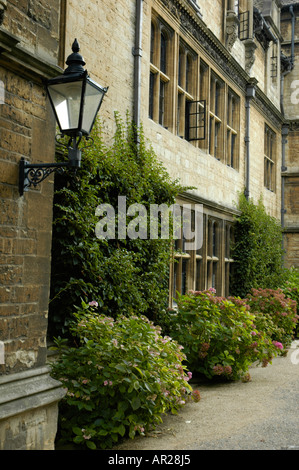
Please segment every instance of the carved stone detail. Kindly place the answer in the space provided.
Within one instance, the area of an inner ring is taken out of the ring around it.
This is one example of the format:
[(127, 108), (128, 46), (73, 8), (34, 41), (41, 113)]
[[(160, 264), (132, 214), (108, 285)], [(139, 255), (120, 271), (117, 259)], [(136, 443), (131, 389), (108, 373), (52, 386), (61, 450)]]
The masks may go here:
[(2, 25), (4, 18), (4, 13), (7, 8), (7, 0), (0, 0), (0, 25)]
[(299, 121), (295, 121), (297, 120), (293, 121), (289, 121), (291, 122), (288, 124), (290, 124), (289, 128), (290, 132), (298, 132), (299, 130)]
[(250, 74), (252, 67), (255, 61), (255, 51), (257, 47), (257, 46), (254, 40), (252, 39), (248, 39), (244, 41), (245, 49), (245, 71), (249, 74)]
[(180, 8), (176, 5), (175, 4), (172, 0), (162, 0), (162, 2), (167, 9), (180, 21)]
[(228, 11), (227, 13), (226, 22), (226, 47), (230, 52), (234, 44), (238, 37), (238, 34), (239, 20), (236, 14), (232, 11)]

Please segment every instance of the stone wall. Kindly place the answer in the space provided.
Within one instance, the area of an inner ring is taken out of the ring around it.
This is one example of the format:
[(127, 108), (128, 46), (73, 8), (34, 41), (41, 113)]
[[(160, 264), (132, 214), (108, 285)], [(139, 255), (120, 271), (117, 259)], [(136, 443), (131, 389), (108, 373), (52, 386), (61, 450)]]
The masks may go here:
[(1, 200), (0, 226), (1, 260), (0, 281), (1, 285), (0, 328), (0, 338), (5, 338), (5, 372), (14, 372), (45, 363), (46, 353), (46, 339), (50, 265), (53, 182), (47, 180), (37, 191), (31, 191), (20, 198), (18, 190), (18, 166), (22, 155), (32, 162), (52, 162), (55, 151), (52, 113), (47, 104), (45, 93), (43, 87), (29, 82), (25, 79), (1, 67), (0, 74), (5, 86), (5, 104), (0, 106), (1, 160), (0, 190)]
[(25, 48), (29, 52), (37, 56), (42, 57), (55, 65), (57, 61), (59, 47), (60, 15), (60, 6), (62, 2), (59, 0), (8, 0), (7, 5), (7, 11), (4, 17), (3, 28), (19, 38), (20, 42), (20, 46)]
[(49, 377), (49, 370), (45, 367), (47, 350), (46, 337), (50, 279), (53, 190), (53, 178), (49, 178), (35, 189), (30, 190), (20, 197), (19, 190), (19, 164), (21, 157), (32, 163), (53, 162), (55, 153), (55, 121), (46, 96), (43, 80), (59, 74), (58, 61), (60, 26), (60, 0), (7, 0), (3, 24), (0, 28), (0, 80), (2, 91), (0, 109), (0, 334), (1, 347), (0, 382), (0, 449), (36, 449), (53, 448), (57, 424), (57, 403), (63, 394), (58, 383)]
[(74, 38), (78, 39), (80, 46), (80, 52), (83, 56), (86, 63), (86, 67), (92, 79), (104, 86), (110, 86), (101, 108), (101, 118), (108, 140), (114, 131), (114, 111), (119, 112), (124, 118), (127, 111), (132, 115), (133, 109), (133, 91), (134, 73), (133, 68), (134, 58), (132, 52), (134, 46), (135, 28), (135, 1), (129, 1), (121, 0), (116, 2), (92, 0), (85, 2), (78, 0), (69, 0), (67, 4), (66, 25), (65, 56), (67, 56)]

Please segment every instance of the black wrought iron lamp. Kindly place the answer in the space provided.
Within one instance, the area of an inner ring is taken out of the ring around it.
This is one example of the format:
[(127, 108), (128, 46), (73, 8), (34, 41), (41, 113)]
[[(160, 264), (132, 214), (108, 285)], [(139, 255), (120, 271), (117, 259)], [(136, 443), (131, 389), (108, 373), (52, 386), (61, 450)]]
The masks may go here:
[(68, 66), (62, 75), (51, 79), (46, 82), (46, 88), (54, 114), (60, 130), (60, 136), (69, 136), (68, 149), (68, 162), (29, 164), (22, 156), (19, 169), (19, 190), (21, 197), (31, 186), (35, 186), (41, 182), (54, 171), (60, 171), (66, 168), (79, 168), (81, 164), (81, 151), (79, 147), (82, 137), (88, 138), (93, 126), (104, 97), (108, 89), (99, 85), (90, 78), (87, 71), (83, 68), (85, 61), (79, 52), (80, 48), (76, 38), (72, 46), (72, 52), (67, 59), (66, 63)]

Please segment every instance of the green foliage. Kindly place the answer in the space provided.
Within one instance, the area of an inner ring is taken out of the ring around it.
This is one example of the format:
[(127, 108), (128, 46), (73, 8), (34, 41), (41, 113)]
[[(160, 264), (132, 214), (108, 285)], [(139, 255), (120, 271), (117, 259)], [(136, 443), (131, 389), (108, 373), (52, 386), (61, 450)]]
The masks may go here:
[(265, 331), (272, 341), (280, 342), (285, 350), (290, 346), (293, 339), (297, 321), (298, 323), (297, 306), (296, 301), (286, 297), (285, 293), (280, 289), (276, 290), (268, 289), (252, 289), (251, 293), (247, 297), (246, 302), (250, 307), (251, 312), (255, 315), (255, 324), (257, 328)]
[(126, 196), (127, 207), (134, 203), (142, 203), (147, 209), (151, 203), (172, 205), (177, 195), (182, 188), (176, 181), (172, 181), (166, 171), (158, 161), (152, 149), (147, 145), (141, 128), (139, 132), (140, 145), (135, 144), (136, 130), (128, 118), (125, 124), (116, 113), (116, 131), (113, 142), (108, 147), (103, 143), (101, 129), (98, 124), (93, 132), (94, 145), (84, 150), (81, 167), (76, 174), (67, 171), (62, 177), (56, 176), (55, 185), (52, 260), (51, 299), (49, 309), (49, 330), (51, 335), (65, 334), (74, 305), (81, 305), (81, 299), (97, 298), (100, 312), (115, 317), (120, 314), (128, 314), (136, 312), (146, 315), (151, 319), (156, 319), (167, 306), (168, 298), (168, 282), (170, 253), (169, 240), (132, 239), (120, 240), (99, 240), (95, 234), (95, 228), (99, 219), (95, 214), (97, 206), (105, 202), (113, 206), (117, 215), (118, 196)]
[[(299, 269), (294, 267), (293, 267), (287, 271), (287, 275), (285, 281), (282, 285), (282, 289), (286, 297), (290, 298), (295, 301), (296, 301), (297, 307), (297, 315), (299, 312), (298, 313), (299, 299)], [(295, 334), (298, 339), (299, 336), (299, 323), (297, 323), (296, 331)]]
[(191, 375), (181, 363), (185, 358), (179, 345), (172, 338), (162, 336), (160, 327), (156, 326), (145, 317), (131, 315), (126, 317), (122, 316), (116, 319), (95, 313), (97, 303), (92, 301), (90, 305), (83, 303), (75, 315), (76, 319), (71, 329), (78, 342), (78, 347), (68, 347), (65, 340), (56, 340), (60, 355), (60, 359), (52, 365), (52, 375), (62, 381), (67, 390), (65, 397), (60, 403), (59, 445), (64, 445), (71, 442), (79, 446), (86, 446), (91, 449), (102, 448), (110, 448), (123, 437), (133, 438), (139, 434), (143, 434), (161, 421), (161, 415), (169, 411), (175, 413), (192, 395), (192, 389), (188, 382)]
[(247, 293), (253, 288), (269, 288), (274, 289), (279, 288), (284, 278), (284, 270), (282, 264), (282, 258), (283, 254), (282, 245), (282, 229), (277, 220), (266, 213), (262, 200), (256, 205), (251, 200), (247, 201), (243, 193), (240, 197), (238, 207), (241, 213), (236, 219), (235, 230), (235, 242), (233, 247), (234, 269), (231, 281), (231, 294), (235, 296), (246, 297)]
[(220, 376), (229, 380), (248, 379), (249, 375), (248, 369), (252, 363), (257, 361), (265, 366), (272, 360), (273, 356), (278, 354), (279, 347), (271, 342), (271, 338), (262, 330), (258, 330), (255, 324), (255, 316), (249, 311), (249, 307), (244, 300), (232, 297), (228, 298), (216, 297), (212, 289), (202, 292), (198, 291), (179, 297), (177, 313), (172, 313), (172, 325), (170, 331), (171, 336), (183, 345), (187, 360), (188, 368), (203, 374), (209, 378)]

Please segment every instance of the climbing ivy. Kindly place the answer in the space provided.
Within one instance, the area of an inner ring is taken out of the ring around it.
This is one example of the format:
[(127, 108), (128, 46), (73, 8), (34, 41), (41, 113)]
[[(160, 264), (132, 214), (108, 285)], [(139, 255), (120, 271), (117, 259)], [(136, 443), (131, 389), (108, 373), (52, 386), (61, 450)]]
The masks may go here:
[(285, 273), (282, 262), (283, 257), (282, 240), (282, 229), (280, 223), (273, 217), (267, 214), (261, 197), (256, 205), (251, 199), (247, 200), (243, 194), (239, 196), (238, 208), (241, 214), (236, 217), (235, 232), (235, 242), (233, 248), (234, 267), (231, 282), (231, 294), (244, 298), (250, 292), (251, 288), (266, 288), (275, 289), (281, 286)]
[(64, 334), (68, 327), (70, 317), (75, 305), (81, 305), (81, 301), (97, 300), (99, 312), (116, 318), (119, 314), (137, 313), (146, 315), (151, 320), (156, 320), (163, 308), (167, 307), (170, 252), (170, 241), (158, 239), (117, 239), (103, 240), (96, 237), (95, 228), (99, 218), (95, 214), (98, 205), (106, 203), (118, 208), (118, 196), (126, 196), (127, 207), (134, 203), (141, 203), (147, 208), (152, 204), (173, 204), (179, 192), (183, 189), (177, 181), (172, 181), (164, 167), (160, 164), (150, 145), (146, 141), (142, 129), (138, 130), (140, 143), (136, 144), (136, 130), (128, 116), (125, 123), (117, 113), (115, 117), (116, 131), (110, 146), (104, 144), (101, 126), (98, 122), (93, 133), (94, 142), (93, 146), (85, 150), (82, 160), (82, 165), (75, 175), (70, 172), (55, 178), (51, 289), (51, 297), (49, 309), (49, 327), (50, 335)]

